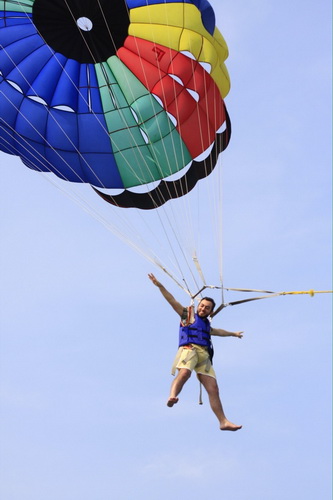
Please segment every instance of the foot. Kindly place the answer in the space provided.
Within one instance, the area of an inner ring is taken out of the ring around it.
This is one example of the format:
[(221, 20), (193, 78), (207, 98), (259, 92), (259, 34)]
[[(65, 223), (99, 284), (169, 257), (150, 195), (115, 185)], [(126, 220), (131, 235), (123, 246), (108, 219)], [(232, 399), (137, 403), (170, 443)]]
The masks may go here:
[(234, 424), (226, 419), (220, 423), (220, 428), (221, 430), (230, 431), (236, 431), (242, 428), (243, 427), (235, 424)]
[(176, 397), (171, 397), (168, 399), (167, 406), (170, 407), (174, 407), (172, 406), (178, 402), (178, 398)]

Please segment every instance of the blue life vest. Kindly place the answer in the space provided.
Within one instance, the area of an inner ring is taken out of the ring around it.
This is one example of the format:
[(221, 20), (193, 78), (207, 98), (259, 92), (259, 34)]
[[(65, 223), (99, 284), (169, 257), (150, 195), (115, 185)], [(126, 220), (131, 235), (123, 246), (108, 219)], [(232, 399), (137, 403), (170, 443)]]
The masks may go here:
[(192, 324), (185, 326), (180, 325), (179, 336), (179, 347), (192, 343), (206, 347), (210, 349), (212, 347), (211, 338), (210, 332), (211, 328), (209, 320), (206, 318), (202, 318), (195, 314), (195, 320)]

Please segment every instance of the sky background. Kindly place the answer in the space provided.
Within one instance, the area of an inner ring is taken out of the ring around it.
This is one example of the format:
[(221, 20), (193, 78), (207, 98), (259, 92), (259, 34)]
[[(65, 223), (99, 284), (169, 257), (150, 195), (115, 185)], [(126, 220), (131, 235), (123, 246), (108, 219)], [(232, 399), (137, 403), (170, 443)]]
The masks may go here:
[[(244, 339), (216, 338), (214, 364), (227, 417), (244, 428), (236, 433), (222, 433), (204, 395), (204, 406), (198, 406), (198, 384), (193, 376), (183, 391), (179, 404), (170, 410), (165, 404), (172, 379), (170, 369), (177, 346), (178, 318), (146, 276), (152, 270), (181, 303), (187, 304), (188, 296), (169, 279), (38, 174), (24, 167), (19, 159), (0, 153), (1, 176), (1, 363), (0, 368), (1, 410), (1, 497), (5, 500), (130, 500), (182, 498), (220, 500), (330, 500), (331, 494), (331, 294), (280, 297), (227, 308), (212, 322), (215, 327), (245, 331)], [(277, 290), (329, 290), (331, 279), (331, 1), (214, 0), (217, 23), (231, 50), (227, 64), (233, 86), (226, 100), (233, 124), (232, 142), (223, 156), (223, 272), (225, 286)], [(209, 276), (216, 272), (216, 262), (207, 253), (202, 257)], [(230, 294), (227, 299), (244, 298), (243, 294)], [(105, 213), (100, 200), (92, 201)], [(197, 229), (207, 239), (204, 226)]]

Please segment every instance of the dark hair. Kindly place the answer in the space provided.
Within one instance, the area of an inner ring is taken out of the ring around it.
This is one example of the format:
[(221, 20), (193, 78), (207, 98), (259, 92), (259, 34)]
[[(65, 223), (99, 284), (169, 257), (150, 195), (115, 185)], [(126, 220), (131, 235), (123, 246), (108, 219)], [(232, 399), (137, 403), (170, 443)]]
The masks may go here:
[(212, 303), (212, 312), (214, 309), (216, 304), (214, 300), (210, 297), (204, 297), (200, 300), (199, 304), (200, 303), (204, 300), (208, 301)]

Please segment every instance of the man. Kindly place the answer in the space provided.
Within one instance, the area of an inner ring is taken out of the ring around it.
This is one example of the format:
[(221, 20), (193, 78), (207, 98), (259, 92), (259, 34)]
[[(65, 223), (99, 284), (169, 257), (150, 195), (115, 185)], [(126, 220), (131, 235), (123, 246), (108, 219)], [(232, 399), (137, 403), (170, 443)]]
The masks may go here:
[(215, 304), (213, 299), (207, 297), (201, 300), (198, 306), (195, 315), (191, 307), (187, 308), (182, 306), (165, 288), (156, 278), (153, 274), (147, 275), (154, 285), (158, 287), (164, 297), (181, 318), (179, 349), (175, 361), (174, 366), (178, 371), (177, 375), (171, 386), (170, 395), (166, 406), (173, 407), (178, 401), (178, 396), (187, 380), (190, 378), (193, 368), (196, 372), (198, 378), (208, 393), (210, 405), (219, 422), (221, 430), (235, 431), (241, 429), (242, 426), (234, 424), (226, 418), (219, 395), (219, 391), (214, 370), (211, 362), (212, 352), (211, 335), (223, 337), (230, 336), (241, 338), (243, 337), (243, 332), (231, 332), (211, 327), (208, 318), (213, 311)]

